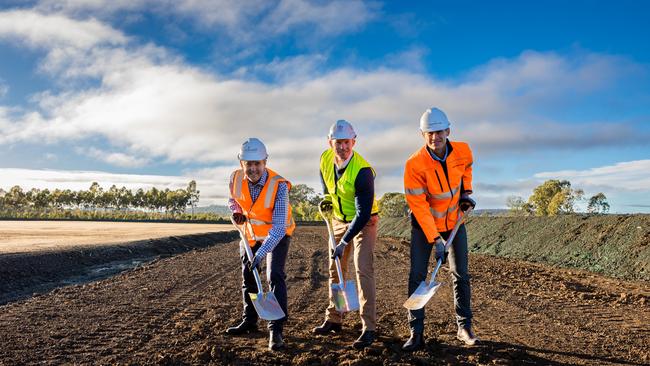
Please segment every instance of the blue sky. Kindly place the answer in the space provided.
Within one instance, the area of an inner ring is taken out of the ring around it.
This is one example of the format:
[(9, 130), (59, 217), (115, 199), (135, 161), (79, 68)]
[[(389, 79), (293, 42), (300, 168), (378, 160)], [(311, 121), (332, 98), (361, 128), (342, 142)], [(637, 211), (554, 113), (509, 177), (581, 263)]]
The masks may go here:
[(87, 188), (92, 181), (136, 187), (160, 186), (178, 187), (195, 178), (202, 193), (202, 204), (223, 203), (239, 144), (250, 135), (264, 140), (270, 152), (269, 165), (294, 182), (318, 187), (317, 166), (329, 125), (341, 117), (352, 122), (358, 133), (357, 149), (377, 168), (377, 193), (402, 190), (402, 171), (405, 159), (423, 143), (418, 133), (419, 115), (433, 105), (445, 110), (453, 124), (451, 138), (469, 142), (475, 154), (475, 194), (481, 208), (501, 208), (509, 195), (528, 197), (534, 187), (547, 179), (568, 179), (588, 196), (604, 191), (614, 212), (650, 212), (650, 46), (649, 5), (641, 1), (575, 1), (571, 2), (469, 1), (264, 1), (116, 0), (0, 1), (0, 186)]

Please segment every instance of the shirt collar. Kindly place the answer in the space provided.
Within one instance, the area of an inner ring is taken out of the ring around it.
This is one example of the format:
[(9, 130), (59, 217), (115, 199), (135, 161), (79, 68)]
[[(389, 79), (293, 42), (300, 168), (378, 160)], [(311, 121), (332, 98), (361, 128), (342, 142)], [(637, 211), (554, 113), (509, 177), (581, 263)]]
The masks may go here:
[(445, 162), (450, 150), (449, 147), (449, 140), (447, 140), (445, 144), (445, 153), (443, 157), (441, 158), (439, 158), (427, 145), (427, 150), (428, 150), (430, 155), (433, 159), (441, 162)]
[(335, 163), (335, 167), (340, 171), (345, 169), (351, 160), (354, 155), (354, 151), (353, 151), (349, 158), (344, 161), (341, 165), (341, 166), (336, 165), (336, 161)]

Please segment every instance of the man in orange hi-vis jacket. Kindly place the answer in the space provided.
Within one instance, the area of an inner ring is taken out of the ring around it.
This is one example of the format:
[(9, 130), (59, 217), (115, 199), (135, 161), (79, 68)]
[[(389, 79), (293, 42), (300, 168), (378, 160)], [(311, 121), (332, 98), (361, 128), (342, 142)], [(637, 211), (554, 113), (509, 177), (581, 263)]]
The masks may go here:
[[(449, 141), (450, 123), (444, 112), (437, 108), (430, 108), (421, 116), (420, 127), (425, 145), (408, 158), (406, 163), (404, 175), (405, 196), (411, 212), (411, 255), (408, 291), (409, 296), (414, 292), (420, 283), (426, 279), (430, 255), (434, 250), (435, 260), (442, 259), (444, 263), (447, 258), (443, 239), (447, 239), (459, 217), (459, 210), (464, 211), (475, 206), (475, 201), (468, 196), (472, 193), (472, 153), (467, 143)], [(474, 345), (478, 340), (471, 328), (472, 315), (470, 303), (470, 278), (468, 272), (468, 258), (467, 237), (465, 226), (461, 225), (450, 247), (449, 255), (452, 277), (455, 309), (458, 328), (457, 338), (468, 345)], [(414, 351), (424, 346), (424, 308), (417, 310), (410, 310), (408, 316), (411, 333), (409, 340), (402, 346), (404, 351)]]

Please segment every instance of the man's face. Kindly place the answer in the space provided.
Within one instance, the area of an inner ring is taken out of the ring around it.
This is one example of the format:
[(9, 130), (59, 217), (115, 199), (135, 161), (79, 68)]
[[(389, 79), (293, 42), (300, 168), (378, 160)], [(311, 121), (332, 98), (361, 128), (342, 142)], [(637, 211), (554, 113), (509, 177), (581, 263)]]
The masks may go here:
[(266, 159), (261, 161), (240, 161), (242, 168), (246, 175), (247, 179), (254, 183), (259, 181), (265, 169), (266, 165)]
[(450, 133), (449, 127), (448, 129), (436, 131), (426, 132), (422, 132), (423, 137), (426, 145), (431, 149), (435, 151), (439, 151), (444, 148), (447, 138)]
[(351, 156), (356, 140), (354, 139), (330, 139), (329, 142), (330, 147), (332, 147), (338, 159), (343, 160), (347, 160)]

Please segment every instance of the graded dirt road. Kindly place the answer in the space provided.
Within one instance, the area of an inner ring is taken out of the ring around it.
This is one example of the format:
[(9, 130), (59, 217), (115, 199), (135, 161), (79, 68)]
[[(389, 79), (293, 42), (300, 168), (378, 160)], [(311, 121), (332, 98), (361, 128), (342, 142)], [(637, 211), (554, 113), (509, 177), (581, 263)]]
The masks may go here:
[(10, 221), (0, 220), (0, 253), (19, 253), (46, 250), (60, 250), (76, 246), (93, 246), (128, 242), (138, 240), (221, 231), (232, 230), (232, 225), (205, 224), (117, 222), (60, 221)]
[(524, 262), (481, 255), (471, 255), (475, 327), (483, 343), (475, 347), (464, 347), (456, 340), (448, 273), (444, 270), (445, 285), (427, 306), (427, 349), (411, 354), (401, 353), (400, 348), (408, 334), (404, 307), (408, 269), (408, 246), (403, 242), (387, 239), (380, 240), (375, 252), (378, 294), (379, 338), (375, 345), (362, 352), (349, 347), (358, 334), (360, 324), (357, 314), (348, 314), (342, 334), (329, 337), (314, 337), (310, 329), (322, 322), (327, 293), (325, 229), (321, 227), (299, 227), (292, 242), (288, 260), (289, 310), (291, 319), (284, 330), (289, 349), (278, 353), (266, 351), (267, 333), (262, 331), (251, 336), (237, 338), (224, 336), (223, 329), (239, 320), (241, 309), (240, 276), (237, 240), (163, 259), (99, 282), (62, 288), (47, 294), (0, 306), (0, 365), (27, 364), (220, 364), (375, 365), (379, 364), (568, 365), (647, 365), (650, 361), (650, 285), (646, 282), (625, 282), (581, 271), (569, 271)]

